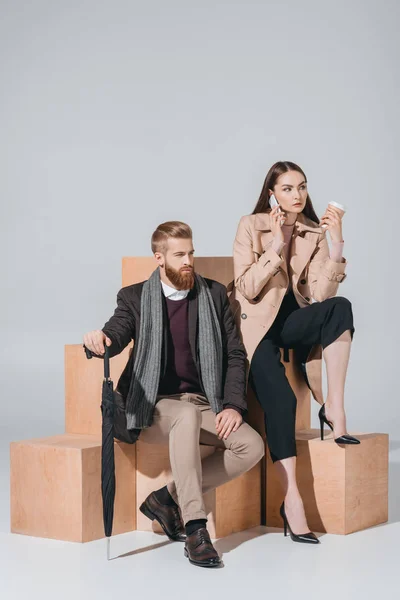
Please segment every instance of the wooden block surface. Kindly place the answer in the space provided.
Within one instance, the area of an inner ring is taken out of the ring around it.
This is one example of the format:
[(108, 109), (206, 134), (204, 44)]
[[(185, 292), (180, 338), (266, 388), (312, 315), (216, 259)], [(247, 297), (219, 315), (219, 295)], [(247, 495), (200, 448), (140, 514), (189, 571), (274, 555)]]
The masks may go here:
[[(104, 373), (103, 360), (95, 358), (87, 359), (81, 344), (65, 345), (65, 433), (89, 435), (101, 435), (101, 411), (100, 409), (102, 388)], [(122, 372), (128, 360), (131, 346), (128, 346), (122, 353), (110, 360), (111, 377), (115, 387)]]
[[(297, 481), (304, 504), (309, 526), (313, 531), (341, 534), (346, 534), (361, 530), (371, 526), (386, 522), (388, 518), (388, 436), (384, 434), (355, 434), (361, 441), (361, 445), (349, 446), (340, 446), (335, 443), (331, 435), (326, 432), (328, 438), (321, 442), (318, 429), (296, 432), (297, 452)], [(275, 527), (282, 527), (282, 520), (279, 514), (279, 508), (283, 498), (283, 492), (272, 463), (268, 456), (267, 463), (267, 525)]]
[(366, 447), (363, 452), (351, 452), (348, 456), (346, 472), (346, 513), (345, 530), (347, 534), (388, 521), (388, 454), (389, 436), (385, 434), (367, 434), (360, 437)]
[(262, 462), (258, 462), (252, 469), (241, 476), (221, 486), (216, 490), (215, 505), (215, 537), (222, 537), (261, 525), (262, 513), (261, 498), (261, 472)]
[[(11, 532), (28, 535), (70, 541), (83, 542), (101, 538), (104, 534), (102, 515), (101, 484), (101, 441), (98, 436), (64, 434), (47, 438), (35, 439), (12, 443), (10, 448), (11, 468)], [(135, 470), (136, 464), (135, 447), (125, 444), (115, 443), (116, 491), (113, 535), (136, 529), (135, 497), (136, 493)]]
[[(285, 369), (286, 376), (295, 395), (297, 400), (296, 417), (296, 430), (301, 430), (310, 428), (311, 420), (311, 392), (307, 385), (299, 365), (296, 360), (293, 350), (289, 350), (289, 356), (290, 362), (286, 363), (281, 359)], [(283, 351), (281, 353), (283, 356)]]

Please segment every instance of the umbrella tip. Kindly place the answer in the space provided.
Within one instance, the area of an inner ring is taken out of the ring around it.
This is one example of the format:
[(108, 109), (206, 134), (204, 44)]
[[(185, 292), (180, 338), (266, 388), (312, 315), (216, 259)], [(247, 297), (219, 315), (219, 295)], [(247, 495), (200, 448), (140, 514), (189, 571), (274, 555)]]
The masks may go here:
[(110, 537), (108, 537), (106, 538), (107, 544), (107, 559), (109, 562), (110, 558)]

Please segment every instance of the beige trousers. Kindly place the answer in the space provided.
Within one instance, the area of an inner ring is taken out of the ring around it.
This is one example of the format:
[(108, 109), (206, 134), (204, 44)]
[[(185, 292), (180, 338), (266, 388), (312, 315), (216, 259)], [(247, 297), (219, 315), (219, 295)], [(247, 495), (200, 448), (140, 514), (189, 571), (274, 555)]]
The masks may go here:
[[(170, 494), (180, 507), (184, 524), (193, 519), (206, 519), (203, 494), (241, 475), (257, 464), (264, 454), (264, 443), (260, 435), (246, 423), (243, 422), (236, 432), (232, 432), (226, 440), (218, 439), (215, 424), (215, 416), (205, 396), (187, 393), (170, 396), (160, 396), (155, 407), (152, 425), (141, 432), (140, 441), (151, 444), (169, 444), (169, 451), (173, 480), (167, 486)], [(216, 451), (201, 462), (200, 445), (214, 446)]]

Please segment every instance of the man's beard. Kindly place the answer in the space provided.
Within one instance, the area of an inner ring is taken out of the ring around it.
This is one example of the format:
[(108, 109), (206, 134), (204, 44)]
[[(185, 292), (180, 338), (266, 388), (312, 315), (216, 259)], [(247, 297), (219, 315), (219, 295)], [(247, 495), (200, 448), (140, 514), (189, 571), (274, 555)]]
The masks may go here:
[[(193, 288), (195, 283), (195, 275), (194, 268), (190, 267), (191, 271), (182, 272), (182, 269), (176, 270), (171, 267), (166, 263), (165, 266), (165, 271), (166, 275), (174, 287), (178, 290), (188, 290)], [(184, 268), (190, 268), (188, 266)]]

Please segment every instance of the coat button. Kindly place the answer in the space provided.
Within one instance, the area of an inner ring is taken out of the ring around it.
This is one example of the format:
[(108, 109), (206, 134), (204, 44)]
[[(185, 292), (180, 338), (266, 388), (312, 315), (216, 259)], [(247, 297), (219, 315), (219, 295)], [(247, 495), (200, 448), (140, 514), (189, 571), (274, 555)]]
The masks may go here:
[(241, 316), (242, 319), (246, 319), (247, 317), (248, 316), (244, 313), (242, 313)]
[(307, 284), (306, 283), (306, 279), (301, 279), (300, 283), (303, 285)]
[(309, 297), (305, 297), (305, 300), (309, 302), (310, 300), (310, 298)]

